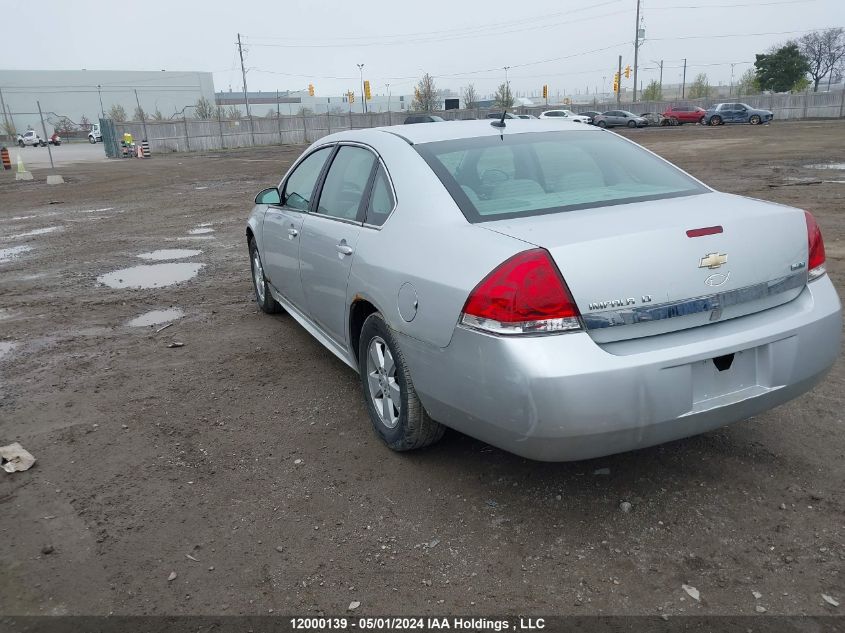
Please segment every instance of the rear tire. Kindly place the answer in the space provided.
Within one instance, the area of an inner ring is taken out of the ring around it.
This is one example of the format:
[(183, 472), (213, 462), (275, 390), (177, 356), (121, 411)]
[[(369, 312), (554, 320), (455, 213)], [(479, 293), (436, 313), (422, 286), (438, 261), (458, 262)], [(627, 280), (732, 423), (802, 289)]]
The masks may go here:
[(752, 115), (749, 120), (750, 125), (758, 125), (761, 123), (761, 119), (759, 115)]
[(21, 148), (25, 147), (25, 143), (23, 141), (19, 141), (18, 144)]
[(92, 144), (96, 144), (96, 139), (93, 137), (89, 137), (89, 143)]
[(705, 123), (705, 119), (706, 118), (702, 117), (698, 120), (698, 122), (700, 125), (704, 125)]
[(607, 126), (606, 122), (602, 120), (601, 120), (597, 122), (596, 125), (601, 128), (606, 128)]
[(261, 258), (254, 238), (249, 240), (249, 248), (252, 276), (256, 300), (262, 311), (268, 314), (274, 314), (282, 312), (282, 307), (272, 296), (264, 274)]
[(712, 126), (717, 126), (722, 124), (722, 120), (720, 116), (717, 115), (710, 118), (709, 124)]
[(366, 406), (375, 432), (389, 448), (395, 451), (407, 451), (423, 448), (441, 440), (446, 428), (429, 417), (418, 398), (402, 352), (389, 327), (380, 313), (373, 313), (365, 321), (361, 331), (358, 354), (359, 362), (359, 372)]

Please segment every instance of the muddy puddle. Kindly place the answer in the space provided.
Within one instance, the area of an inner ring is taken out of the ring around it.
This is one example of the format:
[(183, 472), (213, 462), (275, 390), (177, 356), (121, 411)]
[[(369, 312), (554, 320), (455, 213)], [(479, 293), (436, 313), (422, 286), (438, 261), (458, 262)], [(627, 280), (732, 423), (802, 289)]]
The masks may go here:
[(178, 308), (169, 308), (167, 309), (155, 310), (142, 314), (128, 322), (127, 325), (131, 327), (140, 327), (157, 325), (173, 321), (184, 317), (184, 312)]
[(199, 235), (213, 233), (215, 229), (205, 226), (200, 226), (200, 227), (188, 230), (188, 235)]
[(15, 258), (21, 254), (32, 250), (32, 247), (28, 246), (13, 246), (15, 247), (0, 248), (0, 264), (11, 260)]
[(151, 252), (143, 253), (138, 255), (139, 258), (147, 260), (159, 261), (163, 261), (190, 258), (201, 254), (202, 250), (186, 249), (160, 249)]
[(98, 282), (114, 289), (145, 289), (165, 287), (187, 281), (195, 277), (204, 264), (196, 263), (178, 262), (180, 263), (166, 263), (134, 266), (102, 275), (97, 278)]

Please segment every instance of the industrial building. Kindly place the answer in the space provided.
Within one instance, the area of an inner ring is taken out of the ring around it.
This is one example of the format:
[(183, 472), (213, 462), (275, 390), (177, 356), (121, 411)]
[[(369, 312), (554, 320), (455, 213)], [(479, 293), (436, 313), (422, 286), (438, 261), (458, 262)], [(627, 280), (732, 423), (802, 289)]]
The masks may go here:
[(40, 129), (37, 105), (39, 101), (49, 128), (50, 122), (65, 116), (77, 125), (84, 120), (95, 121), (114, 106), (121, 106), (130, 119), (139, 104), (149, 118), (159, 114), (166, 119), (203, 97), (213, 102), (215, 95), (212, 72), (92, 70), (0, 70), (0, 132), (6, 124), (12, 124), (19, 131), (29, 128)]
[[(358, 113), (363, 112), (362, 96), (359, 88), (354, 94), (354, 101), (350, 104), (347, 95), (329, 96), (312, 96), (306, 91), (250, 91), (247, 95), (253, 117), (263, 117), (275, 112), (284, 115), (297, 114), (304, 108), (316, 114), (353, 112)], [(367, 100), (367, 112), (400, 112), (409, 110), (413, 99), (413, 95), (381, 94), (372, 94), (371, 99)], [(224, 107), (235, 106), (245, 114), (244, 92), (230, 90), (225, 92), (217, 92), (216, 97), (217, 104)]]

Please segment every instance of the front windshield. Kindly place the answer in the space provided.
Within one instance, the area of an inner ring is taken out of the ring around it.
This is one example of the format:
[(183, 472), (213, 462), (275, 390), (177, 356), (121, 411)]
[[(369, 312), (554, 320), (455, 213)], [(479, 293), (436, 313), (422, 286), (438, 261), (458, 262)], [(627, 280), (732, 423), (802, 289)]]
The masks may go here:
[(638, 146), (611, 133), (597, 130), (496, 135), (419, 144), (415, 148), (437, 175), (470, 222), (479, 222), (706, 193), (707, 189), (679, 170)]

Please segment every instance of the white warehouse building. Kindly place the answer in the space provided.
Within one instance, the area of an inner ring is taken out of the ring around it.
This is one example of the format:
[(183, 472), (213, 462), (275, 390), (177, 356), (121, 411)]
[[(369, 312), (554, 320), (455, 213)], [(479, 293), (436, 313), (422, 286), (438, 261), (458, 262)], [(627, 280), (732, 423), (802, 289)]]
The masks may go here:
[(214, 103), (215, 94), (212, 73), (188, 71), (60, 70), (0, 70), (0, 133), (5, 123), (12, 123), (19, 132), (28, 128), (40, 130), (37, 104), (40, 103), (49, 130), (51, 122), (65, 116), (76, 124), (82, 123), (83, 117), (94, 123), (104, 113), (108, 113), (112, 106), (121, 106), (130, 119), (139, 103), (148, 117), (160, 112), (164, 118), (168, 118), (203, 97)]

